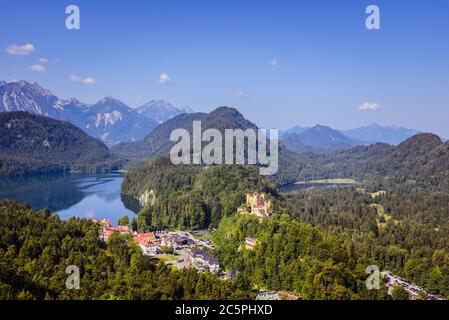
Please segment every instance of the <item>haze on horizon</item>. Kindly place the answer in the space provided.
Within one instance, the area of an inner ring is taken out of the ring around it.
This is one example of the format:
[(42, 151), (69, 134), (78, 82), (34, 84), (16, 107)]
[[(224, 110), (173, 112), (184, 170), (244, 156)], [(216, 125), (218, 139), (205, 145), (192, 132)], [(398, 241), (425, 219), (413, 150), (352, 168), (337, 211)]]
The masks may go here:
[[(70, 31), (65, 28), (67, 2), (44, 0), (34, 2), (19, 0), (13, 2), (0, 0), (0, 26), (3, 31), (0, 40), (0, 80), (25, 80), (38, 83), (62, 98), (74, 97), (86, 103), (94, 103), (108, 94), (134, 107), (153, 99), (164, 99), (176, 106), (188, 106), (197, 111), (210, 111), (221, 105), (236, 107), (249, 119), (262, 127), (286, 129), (295, 125), (312, 126), (319, 123), (338, 129), (347, 129), (374, 123), (402, 126), (449, 137), (449, 59), (449, 0), (419, 1), (329, 1), (229, 1), (213, 2), (201, 0), (181, 1), (111, 1), (107, 3), (82, 0), (76, 2), (81, 11), (81, 29)], [(366, 30), (365, 25), (365, 8), (371, 4), (378, 5), (381, 13), (381, 30)]]

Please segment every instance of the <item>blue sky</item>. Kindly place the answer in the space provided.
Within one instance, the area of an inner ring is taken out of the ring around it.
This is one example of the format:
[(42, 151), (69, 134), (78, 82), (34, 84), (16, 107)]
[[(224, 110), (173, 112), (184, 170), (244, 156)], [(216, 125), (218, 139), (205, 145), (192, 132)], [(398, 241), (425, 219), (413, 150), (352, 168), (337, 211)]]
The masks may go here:
[[(198, 111), (209, 111), (221, 105), (235, 106), (248, 118), (262, 127), (283, 129), (296, 125), (310, 126), (319, 123), (342, 129), (375, 123), (405, 126), (449, 136), (449, 0), (413, 1), (314, 0), (304, 1), (222, 0), (218, 1), (182, 0), (110, 1), (0, 0), (0, 79), (9, 81), (21, 79), (37, 82), (63, 98), (74, 97), (91, 104), (107, 95), (111, 95), (135, 107), (151, 99), (164, 99), (176, 105), (189, 106)], [(70, 4), (78, 5), (81, 12), (81, 30), (70, 31), (65, 28), (65, 7)], [(365, 8), (372, 3), (380, 7), (382, 30), (366, 30), (365, 25)], [(9, 54), (11, 45), (21, 46), (32, 43), (34, 50), (25, 55)], [(381, 108), (376, 111), (358, 109), (365, 103)], [(165, 73), (170, 78), (169, 83), (159, 83), (159, 77)], [(45, 68), (45, 72), (38, 67), (29, 68), (37, 63)]]

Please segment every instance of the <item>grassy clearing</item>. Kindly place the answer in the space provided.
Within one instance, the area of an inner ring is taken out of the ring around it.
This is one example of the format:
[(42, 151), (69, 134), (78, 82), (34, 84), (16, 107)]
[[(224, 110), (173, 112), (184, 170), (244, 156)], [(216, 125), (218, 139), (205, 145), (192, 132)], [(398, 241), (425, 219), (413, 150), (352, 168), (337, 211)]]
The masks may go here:
[(163, 262), (167, 262), (176, 261), (178, 260), (178, 256), (174, 255), (167, 254), (164, 254), (156, 256), (156, 258)]
[(336, 178), (334, 179), (324, 179), (318, 180), (304, 181), (300, 181), (295, 184), (358, 184), (358, 182), (353, 179), (347, 178)]
[(193, 236), (194, 238), (199, 240), (210, 241), (212, 238), (212, 234), (210, 233), (205, 233), (203, 234), (194, 234)]

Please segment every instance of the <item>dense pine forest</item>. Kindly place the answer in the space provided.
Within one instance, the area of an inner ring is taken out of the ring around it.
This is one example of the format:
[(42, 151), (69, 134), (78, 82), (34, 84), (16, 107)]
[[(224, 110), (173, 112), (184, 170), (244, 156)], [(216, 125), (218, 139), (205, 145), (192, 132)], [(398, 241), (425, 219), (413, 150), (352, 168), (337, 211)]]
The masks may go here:
[(43, 174), (68, 171), (103, 172), (119, 169), (125, 162), (111, 153), (106, 145), (99, 140), (92, 138), (79, 128), (72, 124), (42, 116), (33, 115), (26, 112), (0, 112), (0, 176), (20, 176), (32, 174)]
[[(240, 279), (235, 282), (221, 280), (216, 276), (207, 272), (199, 274), (195, 269), (177, 271), (161, 263), (157, 264), (150, 258), (142, 256), (140, 250), (134, 242), (130, 242), (126, 237), (118, 234), (111, 237), (105, 244), (98, 237), (98, 226), (87, 220), (73, 219), (61, 221), (57, 215), (53, 215), (45, 210), (37, 212), (13, 202), (0, 202), (0, 299), (155, 299), (250, 299), (252, 294)], [(71, 265), (80, 266), (80, 290), (67, 290), (65, 284), (67, 277), (66, 268)]]
[[(304, 299), (389, 299), (384, 286), (382, 290), (367, 291), (365, 285), (366, 276), (365, 267), (375, 264), (382, 271), (390, 271), (434, 294), (449, 298), (449, 248), (447, 242), (447, 235), (449, 231), (449, 194), (429, 186), (420, 186), (413, 183), (391, 184), (380, 183), (373, 179), (353, 187), (307, 189), (286, 193), (279, 193), (274, 185), (267, 179), (258, 175), (256, 168), (249, 166), (212, 166), (208, 167), (174, 166), (167, 159), (159, 158), (131, 172), (125, 180), (122, 190), (132, 196), (147, 195), (146, 202), (134, 225), (142, 230), (217, 228), (213, 235), (217, 255), (227, 270), (238, 269), (242, 277), (255, 288), (282, 290), (299, 293)], [(275, 215), (267, 220), (237, 213), (237, 208), (245, 202), (245, 194), (253, 191), (266, 193), (273, 200)], [(244, 250), (245, 237), (257, 238), (259, 244), (252, 250)]]
[(176, 229), (202, 229), (216, 227), (223, 216), (228, 216), (234, 214), (239, 206), (244, 202), (246, 193), (257, 191), (272, 194), (276, 194), (276, 187), (269, 179), (260, 176), (257, 168), (250, 166), (227, 165), (219, 166), (184, 166), (173, 165), (169, 158), (162, 157), (151, 161), (147, 164), (132, 171), (126, 176), (122, 186), (122, 193), (139, 198), (144, 206), (140, 213), (138, 221), (139, 229), (144, 230), (161, 230), (169, 228)]
[[(449, 206), (449, 195), (437, 195), (425, 192), (407, 195), (393, 191), (377, 196), (352, 188), (346, 189), (326, 189), (302, 191), (286, 195), (280, 200), (279, 214), (265, 221), (252, 217), (237, 215), (223, 219), (214, 235), (218, 254), (227, 267), (239, 269), (253, 282), (261, 287), (288, 290), (300, 293), (306, 299), (367, 299), (388, 298), (384, 291), (367, 291), (364, 282), (366, 278), (365, 269), (368, 265), (376, 265), (383, 271), (390, 271), (401, 276), (411, 282), (418, 284), (427, 290), (445, 297), (449, 297), (449, 247), (447, 242)], [(245, 237), (255, 237), (261, 242), (253, 251), (242, 249)]]

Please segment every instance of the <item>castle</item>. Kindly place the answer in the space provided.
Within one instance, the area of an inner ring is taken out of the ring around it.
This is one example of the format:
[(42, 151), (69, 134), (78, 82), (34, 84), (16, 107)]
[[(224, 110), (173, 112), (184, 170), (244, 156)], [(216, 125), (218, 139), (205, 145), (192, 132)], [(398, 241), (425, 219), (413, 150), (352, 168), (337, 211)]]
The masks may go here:
[[(250, 210), (250, 214), (260, 217), (264, 218), (266, 217), (270, 217), (273, 213), (271, 206), (271, 202), (270, 200), (266, 200), (265, 194), (261, 194), (254, 192), (254, 193), (246, 195), (246, 204)], [(240, 210), (241, 213), (244, 210)]]

